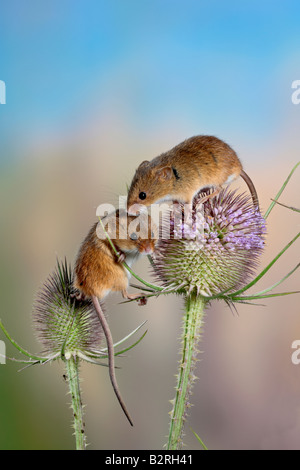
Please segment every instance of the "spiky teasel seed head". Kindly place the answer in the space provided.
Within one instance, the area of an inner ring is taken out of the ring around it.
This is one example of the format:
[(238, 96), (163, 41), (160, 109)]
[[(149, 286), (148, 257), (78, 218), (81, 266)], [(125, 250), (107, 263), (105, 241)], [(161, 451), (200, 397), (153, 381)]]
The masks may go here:
[(33, 321), (37, 337), (43, 346), (43, 353), (51, 356), (63, 351), (77, 355), (78, 353), (87, 354), (100, 350), (103, 334), (99, 320), (92, 303), (89, 299), (83, 300), (77, 300), (75, 291), (73, 287), (73, 272), (65, 259), (64, 263), (57, 262), (57, 267), (45, 282), (36, 299), (33, 312)]
[(153, 262), (154, 271), (160, 282), (167, 288), (176, 288), (184, 293), (194, 292), (207, 297), (214, 296), (225, 291), (229, 293), (245, 285), (248, 279), (253, 276), (264, 247), (264, 236), (266, 231), (265, 220), (248, 196), (224, 189), (216, 196), (211, 198), (200, 204), (203, 194), (199, 194), (194, 201), (193, 217), (186, 221), (182, 220), (182, 205), (173, 205), (167, 224), (170, 232), (168, 237), (162, 237), (159, 241), (155, 258)]

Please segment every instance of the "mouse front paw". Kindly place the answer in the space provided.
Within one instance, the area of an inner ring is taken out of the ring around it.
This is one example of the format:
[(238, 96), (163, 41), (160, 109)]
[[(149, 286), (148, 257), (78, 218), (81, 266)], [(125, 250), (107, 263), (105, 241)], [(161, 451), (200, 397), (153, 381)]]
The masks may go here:
[(84, 293), (77, 290), (77, 291), (70, 294), (70, 298), (73, 299), (75, 299), (77, 301), (84, 301), (86, 298)]
[(123, 263), (125, 261), (126, 255), (125, 256), (124, 252), (120, 251), (118, 251), (116, 255), (117, 255), (117, 259), (119, 263)]
[(126, 291), (123, 291), (122, 293), (123, 297), (129, 300), (136, 300), (138, 303), (138, 305), (142, 306), (147, 304), (147, 298), (143, 296), (143, 294), (142, 293), (138, 294), (130, 294)]
[(143, 306), (147, 304), (147, 298), (145, 297), (141, 297), (138, 301), (138, 305), (141, 306)]

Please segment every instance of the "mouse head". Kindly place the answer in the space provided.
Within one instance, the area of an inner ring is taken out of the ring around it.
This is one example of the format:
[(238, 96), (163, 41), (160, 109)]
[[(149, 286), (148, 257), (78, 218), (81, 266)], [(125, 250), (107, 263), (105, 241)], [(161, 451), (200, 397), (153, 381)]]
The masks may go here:
[(116, 241), (120, 250), (126, 252), (136, 252), (137, 249), (140, 254), (154, 254), (155, 248), (158, 238), (158, 229), (149, 215), (145, 213), (141, 213), (139, 216), (122, 215), (119, 220), (119, 230), (123, 232), (126, 231), (126, 239), (120, 239)]
[(154, 166), (148, 161), (143, 161), (136, 171), (129, 189), (127, 201), (127, 209), (129, 214), (135, 215), (143, 210), (143, 208), (147, 207), (159, 200), (165, 200), (170, 193), (176, 180), (176, 176), (171, 166)]
[(134, 250), (138, 249), (139, 253), (147, 255), (154, 253), (156, 244), (158, 239), (158, 229), (152, 218), (147, 214), (142, 212), (139, 216), (127, 216), (127, 222), (128, 246), (130, 245)]
[[(158, 237), (158, 229), (156, 225), (148, 214), (143, 213), (138, 216), (129, 216), (125, 210), (118, 210), (101, 219), (105, 230), (116, 248), (126, 253), (133, 253), (150, 254), (154, 252)], [(98, 224), (97, 231), (97, 236), (105, 241), (106, 245), (109, 243), (103, 230), (101, 225)]]

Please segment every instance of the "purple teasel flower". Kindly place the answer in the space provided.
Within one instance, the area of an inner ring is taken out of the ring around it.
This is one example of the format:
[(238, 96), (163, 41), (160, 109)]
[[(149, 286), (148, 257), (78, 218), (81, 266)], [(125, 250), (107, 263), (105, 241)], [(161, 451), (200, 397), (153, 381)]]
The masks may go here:
[(255, 272), (260, 257), (264, 249), (266, 228), (265, 220), (249, 196), (224, 189), (215, 197), (208, 199), (201, 205), (202, 193), (194, 199), (193, 210), (188, 220), (183, 220), (183, 204), (174, 204), (171, 210), (169, 219), (164, 221), (163, 233), (165, 228), (169, 228), (169, 236), (160, 238), (153, 264), (155, 275), (165, 288), (172, 289), (188, 294), (194, 292), (205, 297), (215, 296), (223, 292), (231, 292), (245, 285)]

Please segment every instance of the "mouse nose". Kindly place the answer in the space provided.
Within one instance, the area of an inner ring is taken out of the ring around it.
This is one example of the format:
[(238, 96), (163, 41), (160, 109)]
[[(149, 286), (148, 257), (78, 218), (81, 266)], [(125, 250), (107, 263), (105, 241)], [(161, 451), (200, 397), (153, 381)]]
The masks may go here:
[(147, 211), (147, 207), (145, 205), (136, 203), (132, 205), (127, 209), (129, 215), (134, 216), (136, 216), (142, 213)]
[(154, 251), (154, 249), (152, 241), (148, 240), (144, 240), (142, 244), (142, 252), (145, 254), (152, 254)]

